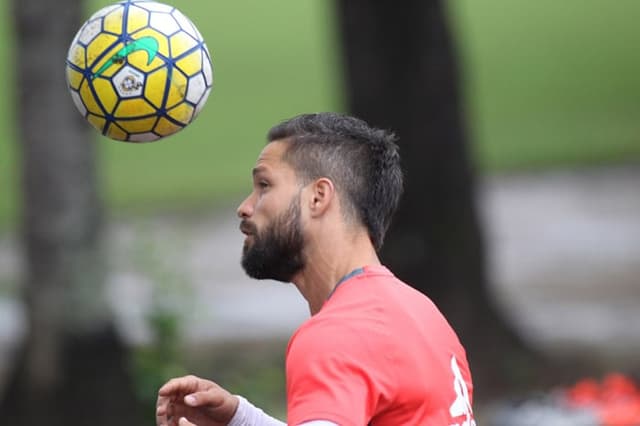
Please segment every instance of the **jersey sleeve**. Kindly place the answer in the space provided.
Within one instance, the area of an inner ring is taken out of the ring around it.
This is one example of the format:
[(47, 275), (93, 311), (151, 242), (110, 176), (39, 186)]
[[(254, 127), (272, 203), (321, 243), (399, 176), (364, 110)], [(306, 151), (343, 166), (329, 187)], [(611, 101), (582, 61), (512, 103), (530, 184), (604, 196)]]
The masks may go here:
[(384, 395), (390, 381), (385, 377), (384, 368), (376, 368), (375, 361), (377, 355), (371, 346), (357, 333), (341, 327), (317, 325), (301, 330), (292, 338), (286, 357), (288, 425), (298, 425), (315, 420), (324, 420), (334, 422), (342, 426), (361, 426), (368, 423)]

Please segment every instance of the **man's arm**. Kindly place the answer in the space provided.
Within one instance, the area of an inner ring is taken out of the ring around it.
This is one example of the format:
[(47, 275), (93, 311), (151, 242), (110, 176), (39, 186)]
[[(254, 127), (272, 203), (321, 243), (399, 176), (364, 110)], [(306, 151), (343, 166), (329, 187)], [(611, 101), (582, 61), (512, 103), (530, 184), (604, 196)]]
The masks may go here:
[[(159, 389), (156, 413), (157, 426), (286, 426), (286, 424), (268, 415), (241, 396), (233, 395), (213, 382), (193, 376), (187, 376), (171, 380)], [(339, 426), (335, 423), (322, 420), (315, 420), (297, 425), (300, 426)]]

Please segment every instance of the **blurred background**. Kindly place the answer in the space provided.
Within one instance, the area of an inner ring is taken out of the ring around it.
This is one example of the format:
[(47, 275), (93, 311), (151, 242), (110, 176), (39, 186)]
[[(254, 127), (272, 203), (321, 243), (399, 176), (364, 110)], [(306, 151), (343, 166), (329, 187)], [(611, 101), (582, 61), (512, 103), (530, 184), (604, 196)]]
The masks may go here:
[(171, 2), (194, 21), (207, 42), (214, 63), (214, 90), (197, 121), (176, 135), (156, 143), (136, 145), (106, 140), (80, 121), (65, 87), (63, 71), (68, 45), (83, 21), (110, 1), (17, 1), (0, 3), (0, 341), (0, 414), (13, 425), (58, 424), (152, 424), (156, 388), (170, 377), (188, 372), (205, 375), (285, 419), (283, 364), (287, 338), (308, 315), (307, 305), (293, 286), (247, 280), (239, 265), (241, 241), (234, 208), (251, 187), (250, 171), (272, 125), (299, 113), (332, 110), (352, 113), (398, 133), (408, 182), (406, 195), (382, 255), (397, 274), (433, 298), (459, 332), (472, 364), (478, 424), (499, 424), (491, 408), (507, 400), (618, 371), (632, 378), (640, 371), (640, 87), (639, 26), (640, 3), (632, 0), (498, 1), (411, 1), (402, 6), (362, 1), (301, 1)]

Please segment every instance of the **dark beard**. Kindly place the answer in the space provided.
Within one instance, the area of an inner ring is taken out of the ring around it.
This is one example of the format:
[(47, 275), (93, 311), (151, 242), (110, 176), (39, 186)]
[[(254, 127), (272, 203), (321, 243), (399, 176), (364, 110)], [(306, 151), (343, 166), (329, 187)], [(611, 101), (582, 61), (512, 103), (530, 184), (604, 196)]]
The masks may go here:
[(294, 275), (304, 268), (305, 264), (303, 254), (304, 240), (301, 228), (299, 198), (295, 197), (289, 209), (273, 221), (262, 233), (258, 233), (255, 227), (248, 223), (244, 225), (252, 228), (253, 244), (244, 246), (241, 264), (248, 276), (257, 279), (271, 279), (283, 282), (290, 282)]

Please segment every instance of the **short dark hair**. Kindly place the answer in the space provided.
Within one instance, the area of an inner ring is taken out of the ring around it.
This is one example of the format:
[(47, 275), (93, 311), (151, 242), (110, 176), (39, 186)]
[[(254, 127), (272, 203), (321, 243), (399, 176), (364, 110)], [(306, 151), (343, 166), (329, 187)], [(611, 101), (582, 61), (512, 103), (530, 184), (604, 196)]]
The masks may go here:
[(271, 128), (267, 137), (269, 142), (286, 139), (288, 146), (283, 158), (291, 165), (304, 183), (324, 176), (332, 180), (337, 189), (346, 213), (365, 225), (376, 251), (381, 248), (387, 230), (398, 205), (403, 190), (403, 178), (396, 135), (388, 131), (372, 127), (362, 120), (350, 116), (329, 112), (325, 113), (303, 114), (285, 121)]

